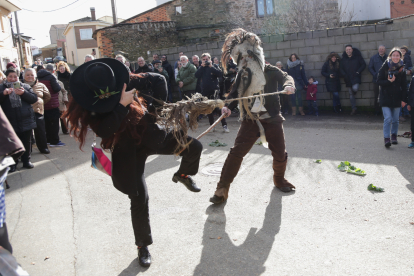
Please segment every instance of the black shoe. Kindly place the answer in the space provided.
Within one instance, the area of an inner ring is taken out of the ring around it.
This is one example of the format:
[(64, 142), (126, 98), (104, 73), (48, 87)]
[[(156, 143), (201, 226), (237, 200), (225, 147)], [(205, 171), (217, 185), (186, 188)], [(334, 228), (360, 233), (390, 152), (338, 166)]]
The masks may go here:
[(214, 195), (214, 196), (210, 198), (210, 202), (212, 202), (214, 204), (219, 204), (224, 202), (227, 200), (223, 197), (221, 197)]
[(200, 192), (201, 190), (192, 179), (191, 177), (187, 175), (188, 176), (181, 175), (177, 173), (175, 173), (172, 179), (173, 182), (177, 183), (178, 181), (185, 185), (187, 189), (193, 192)]
[(17, 168), (17, 166), (15, 165), (11, 165), (10, 168), (9, 172), (12, 173), (10, 172), (15, 172)]
[(49, 149), (43, 149), (45, 150), (40, 150), (40, 153), (45, 154), (50, 154), (50, 153)]
[(149, 267), (151, 264), (151, 254), (150, 254), (147, 246), (142, 246), (142, 247), (138, 249), (138, 256), (139, 264), (143, 267)]
[(29, 169), (35, 168), (34, 167), (34, 166), (30, 161), (26, 163), (23, 163), (23, 167)]

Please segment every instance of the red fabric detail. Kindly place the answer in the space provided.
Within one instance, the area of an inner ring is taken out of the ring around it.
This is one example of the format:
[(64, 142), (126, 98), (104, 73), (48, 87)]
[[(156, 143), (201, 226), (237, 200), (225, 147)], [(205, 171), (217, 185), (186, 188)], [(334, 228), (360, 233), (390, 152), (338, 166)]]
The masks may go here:
[(317, 97), (316, 99), (317, 89), (317, 85), (313, 84), (309, 84), (306, 90), (307, 92), (306, 96), (306, 100), (311, 100), (316, 101)]

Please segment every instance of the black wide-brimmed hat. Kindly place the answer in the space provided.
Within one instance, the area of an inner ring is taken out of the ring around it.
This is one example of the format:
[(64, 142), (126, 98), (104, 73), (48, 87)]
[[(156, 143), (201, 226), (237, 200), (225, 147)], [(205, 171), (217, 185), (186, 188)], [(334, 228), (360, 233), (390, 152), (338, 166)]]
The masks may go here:
[(120, 100), (124, 83), (129, 84), (129, 73), (125, 65), (115, 59), (105, 58), (90, 61), (77, 68), (73, 73), (70, 80), (71, 93), (75, 101), (85, 109), (97, 113), (106, 113), (112, 111)]

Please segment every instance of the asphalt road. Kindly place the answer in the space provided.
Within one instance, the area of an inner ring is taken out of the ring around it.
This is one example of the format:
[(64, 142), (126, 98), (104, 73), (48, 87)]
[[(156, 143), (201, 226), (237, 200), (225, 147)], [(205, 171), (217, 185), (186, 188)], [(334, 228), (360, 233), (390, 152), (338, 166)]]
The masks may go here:
[[(286, 177), (297, 186), (297, 192), (285, 194), (274, 188), (272, 181), (272, 160), (269, 150), (256, 144), (244, 160), (242, 169), (231, 186), (229, 201), (221, 206), (212, 206), (208, 199), (214, 193), (218, 177), (199, 174), (194, 177), (203, 191), (191, 194), (183, 185), (170, 181), (180, 161), (172, 156), (152, 156), (146, 164), (146, 178), (149, 188), (151, 221), (154, 244), (149, 247), (154, 263), (147, 270), (138, 265), (131, 223), (128, 197), (113, 188), (110, 178), (90, 167), (90, 149), (87, 145), (83, 152), (78, 149), (76, 141), (68, 135), (62, 135), (60, 139), (68, 145), (61, 148), (51, 148), (51, 155), (41, 155), (35, 147), (32, 157), (35, 168), (31, 170), (20, 169), (7, 178), (11, 187), (6, 193), (7, 223), (15, 257), (32, 276), (158, 275), (396, 275), (414, 275), (414, 150), (408, 150), (409, 138), (399, 138), (400, 144), (387, 149), (383, 147), (382, 118), (360, 115), (354, 117), (344, 116), (288, 117), (284, 125), (289, 160)], [(213, 163), (223, 162), (234, 141), (239, 124), (236, 118), (229, 118), (229, 134), (218, 131), (202, 137), (204, 148), (200, 164), (200, 170)], [(365, 177), (347, 174), (336, 169), (340, 161), (348, 161), (368, 172)], [(369, 183), (385, 188), (385, 193), (376, 193), (366, 190)], [(216, 139), (228, 143), (228, 147), (216, 148), (207, 145)], [(202, 119), (197, 134), (207, 128), (208, 120)], [(400, 133), (410, 130), (407, 122), (400, 125)], [(323, 159), (321, 164), (313, 163), (317, 159)], [(88, 146), (93, 138), (90, 132)]]

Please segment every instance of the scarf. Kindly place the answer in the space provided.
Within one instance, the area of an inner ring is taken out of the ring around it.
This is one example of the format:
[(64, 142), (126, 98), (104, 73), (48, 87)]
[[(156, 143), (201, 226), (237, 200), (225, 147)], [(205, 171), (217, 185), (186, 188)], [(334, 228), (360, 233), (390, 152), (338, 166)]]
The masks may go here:
[[(11, 103), (12, 108), (20, 108), (22, 105), (20, 96), (15, 93), (13, 89), (13, 91), (10, 95), (9, 93), (9, 99)], [(6, 80), (5, 79), (4, 84), (7, 88), (13, 88), (13, 86), (14, 82), (9, 82)]]
[(287, 62), (288, 67), (291, 68), (292, 68), (300, 64), (302, 64), (302, 60), (298, 59), (297, 60), (293, 62), (288, 59)]
[(36, 81), (28, 82), (30, 81), (25, 81), (25, 83), (29, 85), (31, 87), (33, 87), (36, 83)]
[(394, 63), (391, 58), (388, 61), (389, 72), (390, 71), (395, 71), (399, 70), (403, 65), (404, 67), (404, 63), (402, 59), (399, 59), (401, 60), (397, 63)]

